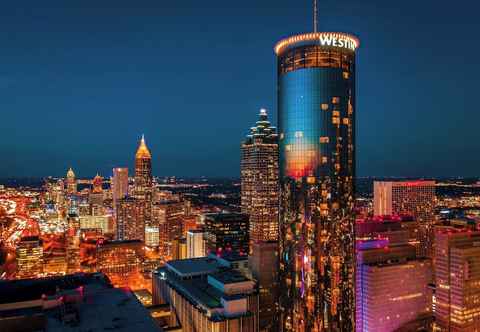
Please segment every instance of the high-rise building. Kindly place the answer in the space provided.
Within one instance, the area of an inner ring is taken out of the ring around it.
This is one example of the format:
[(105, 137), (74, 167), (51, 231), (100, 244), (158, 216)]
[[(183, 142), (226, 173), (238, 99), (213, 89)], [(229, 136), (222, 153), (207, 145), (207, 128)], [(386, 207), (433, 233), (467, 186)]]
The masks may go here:
[(195, 258), (202, 257), (206, 256), (205, 247), (205, 243), (204, 236), (205, 234), (203, 230), (191, 230), (187, 232), (186, 240), (187, 248), (187, 258)]
[(150, 152), (145, 142), (143, 134), (140, 143), (135, 156), (135, 189), (138, 194), (142, 195), (151, 188), (152, 184), (152, 157)]
[(77, 186), (76, 177), (74, 172), (71, 166), (67, 172), (66, 182), (67, 188), (67, 193), (69, 194), (73, 194), (77, 193)]
[(116, 201), (123, 198), (127, 196), (128, 192), (128, 168), (113, 168), (112, 187), (112, 194), (113, 204), (115, 205)]
[(149, 247), (158, 247), (159, 245), (159, 230), (158, 226), (146, 226), (145, 229), (145, 245)]
[(357, 37), (343, 33), (316, 32), (292, 36), (279, 41), (274, 48), (277, 56), (277, 76), (279, 136), (280, 180), (279, 255), (280, 265), (279, 275), (281, 294), (279, 300), (280, 309), (281, 331), (352, 331), (354, 327), (355, 304), (354, 297), (354, 220), (355, 134), (355, 51), (359, 44)]
[(183, 235), (183, 224), (184, 208), (183, 203), (175, 201), (166, 201), (159, 203), (152, 204), (152, 225), (159, 228), (159, 253), (167, 260), (173, 258), (172, 244), (174, 240), (180, 239)]
[(236, 253), (240, 255), (247, 255), (249, 250), (249, 226), (248, 215), (239, 213), (213, 213), (205, 215), (204, 224), (206, 252), (208, 254), (215, 254), (221, 256), (225, 253)]
[(171, 312), (170, 326), (180, 326), (183, 331), (209, 332), (214, 331), (245, 332), (258, 332), (258, 295), (254, 282), (237, 270), (227, 267), (214, 256), (170, 261), (164, 267), (160, 268), (153, 274), (152, 287), (153, 304), (168, 304)]
[(435, 277), (436, 281), (435, 300), (435, 331), (448, 332), (478, 331), (480, 323), (480, 232), (463, 228), (459, 229), (452, 227), (435, 227)]
[(103, 178), (97, 173), (95, 177), (93, 178), (92, 183), (92, 192), (95, 193), (102, 193), (103, 191)]
[(33, 278), (37, 278), (43, 274), (43, 247), (41, 239), (37, 236), (23, 236), (16, 246), (16, 276), (18, 279)]
[(277, 316), (276, 300), (278, 296), (278, 245), (277, 241), (263, 242), (265, 241), (253, 242), (253, 255), (249, 256), (249, 266), (253, 276), (257, 282), (259, 291), (259, 331), (278, 331), (277, 327), (278, 323)]
[(379, 239), (388, 239), (390, 244), (415, 244), (415, 238), (411, 238), (417, 234), (412, 231), (413, 218), (402, 218), (398, 216), (394, 217), (388, 216), (376, 216), (372, 218), (362, 218), (356, 220), (355, 229), (356, 241), (363, 241)]
[(356, 275), (356, 322), (355, 331), (360, 332), (393, 331), (426, 331), (431, 318), (432, 295), (429, 285), (432, 281), (432, 262), (427, 259), (417, 259), (415, 247), (408, 244), (402, 244), (392, 245), (387, 238), (374, 240), (358, 241), (357, 246)]
[(435, 219), (434, 211), (435, 205), (435, 181), (374, 181), (374, 215), (410, 215), (414, 217), (416, 221), (417, 230), (417, 254), (420, 256), (433, 257), (433, 243), (434, 237), (433, 230)]
[(127, 240), (125, 241), (110, 241), (100, 242), (97, 246), (97, 270), (108, 275), (115, 274), (127, 274), (139, 270), (144, 257), (143, 244), (140, 240)]
[(250, 229), (250, 239), (251, 243), (258, 241), (278, 241), (278, 197), (279, 192), (278, 181), (278, 136), (276, 132), (276, 128), (271, 126), (265, 109), (261, 109), (256, 126), (250, 129), (250, 133), (242, 144), (241, 149), (241, 198), (242, 212), (249, 215)]
[(80, 221), (78, 216), (72, 214), (67, 216), (67, 223), (68, 227), (65, 232), (66, 240), (66, 252), (67, 270), (67, 274), (71, 274), (73, 273), (80, 272)]
[(182, 238), (178, 239), (174, 239), (172, 242), (172, 253), (171, 255), (173, 260), (183, 259), (187, 259), (187, 242), (185, 238)]
[(145, 237), (145, 201), (131, 197), (126, 197), (117, 201), (116, 212), (117, 218), (116, 223), (117, 231), (116, 229), (117, 240), (139, 240), (144, 241)]

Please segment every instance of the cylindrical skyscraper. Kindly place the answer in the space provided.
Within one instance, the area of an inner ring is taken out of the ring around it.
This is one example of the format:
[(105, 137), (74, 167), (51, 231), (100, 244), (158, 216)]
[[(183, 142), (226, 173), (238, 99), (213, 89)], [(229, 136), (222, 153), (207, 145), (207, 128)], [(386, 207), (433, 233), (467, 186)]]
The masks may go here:
[(286, 38), (277, 43), (275, 49), (278, 59), (278, 99), (280, 178), (281, 189), (279, 231), (280, 287), (282, 291), (279, 301), (281, 331), (354, 331), (354, 214), (355, 138), (355, 51), (359, 44), (358, 38), (342, 33), (315, 32)]

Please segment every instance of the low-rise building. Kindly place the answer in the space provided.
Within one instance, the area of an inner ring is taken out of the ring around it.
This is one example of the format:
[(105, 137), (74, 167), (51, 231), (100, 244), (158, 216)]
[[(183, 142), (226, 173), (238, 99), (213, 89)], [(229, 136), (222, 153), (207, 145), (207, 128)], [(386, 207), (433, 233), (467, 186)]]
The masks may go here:
[(183, 331), (209, 332), (214, 331), (247, 332), (258, 331), (258, 295), (255, 282), (243, 275), (240, 271), (226, 267), (224, 262), (220, 262), (214, 257), (204, 257), (191, 259), (168, 261), (164, 267), (158, 269), (153, 276), (153, 305), (169, 304), (172, 313), (170, 320), (170, 326), (181, 326)]

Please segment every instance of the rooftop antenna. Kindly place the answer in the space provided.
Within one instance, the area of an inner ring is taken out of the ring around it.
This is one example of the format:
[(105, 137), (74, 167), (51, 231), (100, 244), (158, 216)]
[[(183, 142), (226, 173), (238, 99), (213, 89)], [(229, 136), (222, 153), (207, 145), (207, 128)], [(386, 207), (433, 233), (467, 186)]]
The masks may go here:
[(317, 33), (318, 29), (318, 13), (317, 0), (314, 0), (313, 8), (314, 10), (313, 16), (314, 14), (313, 21), (314, 29), (314, 33)]

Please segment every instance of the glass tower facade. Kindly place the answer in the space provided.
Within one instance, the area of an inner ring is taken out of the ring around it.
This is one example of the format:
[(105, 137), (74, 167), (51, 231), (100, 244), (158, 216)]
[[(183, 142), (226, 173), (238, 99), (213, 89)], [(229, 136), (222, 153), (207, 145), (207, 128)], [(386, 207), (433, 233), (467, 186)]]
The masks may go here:
[(278, 98), (280, 181), (281, 188), (279, 230), (279, 280), (282, 291), (279, 300), (281, 331), (353, 331), (355, 318), (354, 279), (354, 215), (355, 135), (355, 50), (359, 43), (355, 37), (341, 33), (309, 33), (288, 38), (280, 41), (275, 48), (278, 59)]

